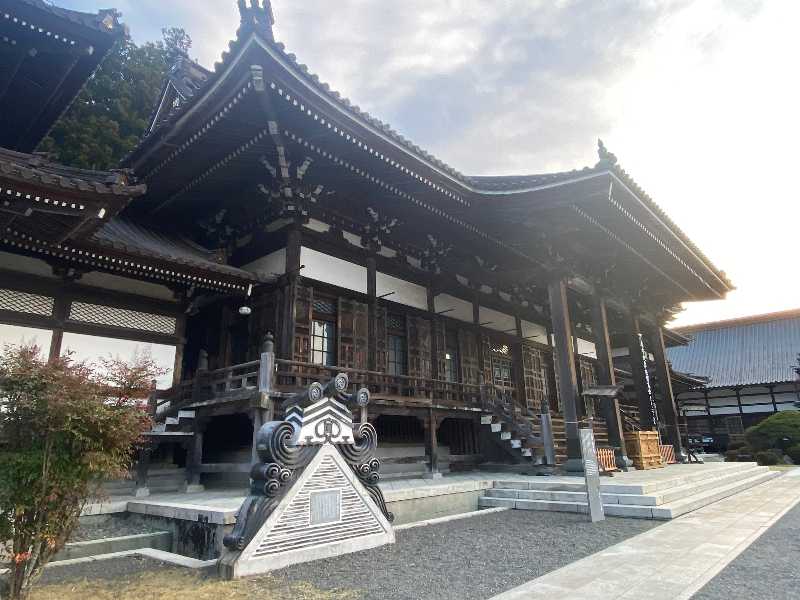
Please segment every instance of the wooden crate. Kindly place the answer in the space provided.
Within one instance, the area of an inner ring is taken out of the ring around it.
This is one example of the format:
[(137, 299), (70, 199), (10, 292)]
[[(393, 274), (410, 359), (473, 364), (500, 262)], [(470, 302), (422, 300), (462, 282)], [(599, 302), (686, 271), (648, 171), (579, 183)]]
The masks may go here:
[(660, 468), (665, 466), (662, 459), (659, 441), (659, 436), (657, 431), (632, 431), (624, 434), (626, 448), (628, 457), (632, 460), (635, 468), (643, 470), (649, 469)]

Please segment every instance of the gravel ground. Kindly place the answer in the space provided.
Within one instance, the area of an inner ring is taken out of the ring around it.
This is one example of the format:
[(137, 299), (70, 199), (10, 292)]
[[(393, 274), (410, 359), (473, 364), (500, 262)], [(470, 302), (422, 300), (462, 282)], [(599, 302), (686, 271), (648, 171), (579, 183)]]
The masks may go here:
[(139, 534), (156, 532), (158, 529), (133, 519), (111, 517), (104, 519), (96, 519), (92, 518), (82, 520), (79, 525), (70, 537), (69, 542), (78, 542), (95, 540)]
[(85, 579), (92, 580), (105, 580), (124, 579), (143, 572), (154, 572), (166, 569), (178, 569), (173, 565), (145, 557), (136, 555), (127, 557), (96, 561), (92, 561), (60, 566), (56, 563), (46, 568), (38, 585), (47, 585), (78, 581)]
[[(597, 524), (588, 523), (585, 515), (529, 511), (506, 511), (397, 532), (397, 544), (273, 572), (275, 579), (291, 585), (303, 583), (322, 590), (353, 590), (359, 598), (387, 600), (482, 600), (521, 584), (656, 526), (654, 521), (610, 518)], [(152, 573), (176, 568), (148, 558), (128, 557), (46, 569), (42, 584), (62, 583), (87, 579), (124, 579), (140, 573)]]
[(768, 598), (783, 599), (800, 599), (800, 578), (798, 574), (800, 555), (800, 505), (797, 505), (780, 519), (697, 593), (693, 596), (693, 600), (763, 600)]
[(316, 561), (308, 568), (294, 567), (274, 572), (275, 577), (284, 577), (291, 581), (306, 581), (321, 589), (349, 589), (361, 592), (362, 598), (371, 600), (486, 599), (656, 526), (654, 521), (612, 518), (592, 525), (584, 515), (562, 513), (513, 510), (397, 532), (396, 544), (331, 559)]

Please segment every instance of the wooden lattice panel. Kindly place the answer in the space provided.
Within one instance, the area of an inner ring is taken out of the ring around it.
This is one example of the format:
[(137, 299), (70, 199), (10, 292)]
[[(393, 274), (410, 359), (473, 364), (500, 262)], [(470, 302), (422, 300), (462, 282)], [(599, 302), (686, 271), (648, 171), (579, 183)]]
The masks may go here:
[(81, 302), (72, 302), (69, 316), (69, 320), (109, 326), (171, 335), (175, 334), (177, 321), (175, 317), (89, 303)]
[(0, 289), (0, 310), (47, 316), (51, 316), (53, 312), (54, 298), (50, 297), (7, 289)]
[(522, 343), (522, 358), (525, 401), (528, 408), (538, 413), (549, 411), (549, 395), (547, 357), (545, 350), (528, 343)]

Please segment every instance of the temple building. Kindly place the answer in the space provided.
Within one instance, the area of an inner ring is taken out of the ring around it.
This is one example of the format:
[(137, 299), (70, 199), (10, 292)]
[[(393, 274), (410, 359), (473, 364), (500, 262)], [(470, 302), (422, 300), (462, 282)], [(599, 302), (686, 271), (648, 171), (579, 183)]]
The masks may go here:
[(797, 370), (800, 366), (800, 309), (682, 327), (677, 331), (691, 339), (686, 345), (668, 349), (668, 357), (675, 369), (682, 372), (702, 375), (702, 381), (675, 394), (679, 408), (686, 417), (689, 432), (712, 438), (715, 447), (722, 450), (726, 447), (730, 437), (740, 435), (749, 427), (777, 412), (800, 409), (800, 378)]
[[(65, 349), (130, 348), (107, 340), (147, 345), (171, 370), (169, 381), (161, 382), (151, 404), (157, 421), (153, 459), (186, 470), (191, 486), (246, 479), (256, 427), (282, 413), (281, 399), (313, 381), (346, 371), (354, 389), (367, 386), (372, 395), (367, 417), (380, 433), (383, 473), (398, 476), (504, 465), (515, 468), (543, 465), (580, 469), (579, 425), (591, 423), (600, 446), (612, 448), (624, 464), (626, 431), (653, 429), (680, 459), (682, 446), (673, 387), (687, 378), (670, 370), (665, 349), (688, 340), (663, 328), (684, 301), (721, 299), (733, 286), (600, 143), (596, 165), (565, 172), (515, 176), (470, 176), (459, 172), (332, 90), (274, 38), (270, 3), (240, 1), (241, 28), (212, 72), (184, 58), (171, 70), (144, 138), (115, 173), (94, 173), (60, 167), (29, 153), (48, 129), (38, 122), (1, 142), (11, 147), (0, 154), (1, 240), (0, 322), (46, 342), (53, 357)], [(37, 50), (22, 56), (13, 76), (21, 83), (37, 76), (40, 60), (67, 63), (58, 52), (40, 49), (53, 40), (39, 31), (61, 31), (80, 48), (96, 32), (112, 39), (119, 26), (111, 13), (79, 18), (34, 0), (10, 2), (19, 15), (0, 19), (0, 35)], [(583, 390), (620, 384), (625, 393), (591, 406)], [(0, 89), (10, 64), (4, 53), (0, 67)], [(19, 24), (28, 17), (35, 29)]]

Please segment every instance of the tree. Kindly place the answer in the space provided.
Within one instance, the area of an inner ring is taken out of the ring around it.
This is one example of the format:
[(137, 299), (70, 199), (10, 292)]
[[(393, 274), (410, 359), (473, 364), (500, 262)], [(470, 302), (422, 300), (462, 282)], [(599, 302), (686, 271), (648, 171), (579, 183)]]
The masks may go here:
[(134, 398), (143, 396), (160, 372), (148, 356), (136, 357), (132, 365), (113, 358), (104, 362), (101, 371), (65, 356), (48, 363), (42, 359), (38, 348), (33, 347), (7, 347), (0, 356), (0, 557), (8, 561), (9, 573), (5, 585), (10, 600), (25, 598), (47, 563), (64, 545), (75, 526), (87, 500), (98, 494), (100, 480), (125, 476), (129, 471), (136, 444), (151, 424), (146, 412)]
[(134, 148), (147, 128), (155, 104), (158, 98), (168, 71), (178, 56), (185, 55), (191, 46), (191, 37), (181, 28), (171, 28), (162, 30), (164, 41), (150, 42), (138, 46), (129, 39), (120, 41), (106, 57), (69, 109), (39, 146), (39, 150), (54, 154), (57, 161), (73, 166), (101, 170), (113, 168)]

